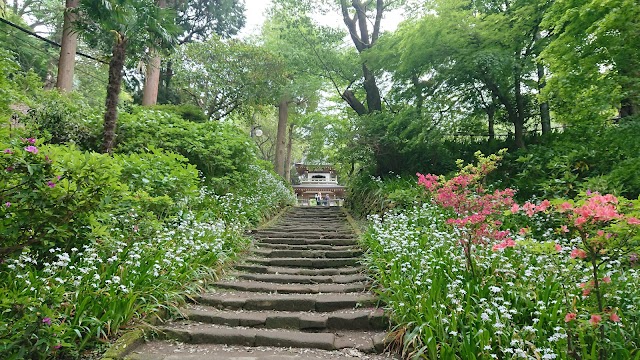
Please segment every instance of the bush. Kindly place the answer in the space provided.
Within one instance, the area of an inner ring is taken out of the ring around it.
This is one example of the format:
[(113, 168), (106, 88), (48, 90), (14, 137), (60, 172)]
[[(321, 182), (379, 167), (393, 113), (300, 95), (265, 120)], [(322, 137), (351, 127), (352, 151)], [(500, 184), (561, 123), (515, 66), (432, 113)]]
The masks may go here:
[(135, 107), (132, 113), (121, 114), (118, 132), (118, 144), (115, 151), (123, 154), (139, 152), (150, 147), (159, 148), (179, 154), (186, 158), (201, 171), (205, 178), (213, 178), (224, 177), (235, 172), (246, 172), (248, 165), (255, 161), (255, 147), (251, 143), (249, 137), (239, 129), (230, 124), (216, 122), (196, 123), (184, 120), (177, 115), (165, 112)]
[[(636, 198), (640, 195), (640, 187), (634, 174), (640, 152), (640, 143), (634, 140), (640, 137), (640, 123), (636, 120), (629, 120), (617, 125), (586, 125), (569, 128), (563, 132), (546, 137), (539, 145), (532, 145), (507, 155), (503, 164), (493, 178), (507, 186), (518, 189), (518, 198), (524, 200), (534, 197), (574, 197), (592, 183), (600, 189), (619, 192), (627, 197)], [(607, 182), (612, 182), (607, 189)], [(600, 182), (597, 177), (603, 177)]]
[(57, 91), (45, 91), (37, 95), (31, 108), (26, 115), (20, 118), (21, 122), (38, 132), (33, 134), (47, 139), (47, 142), (54, 144), (76, 144), (81, 150), (99, 151), (102, 138), (102, 115), (103, 109), (96, 109), (89, 106), (76, 94), (62, 94)]
[(351, 180), (347, 189), (347, 206), (356, 214), (363, 217), (372, 214), (382, 214), (391, 209), (398, 208), (409, 208), (422, 201), (422, 196), (423, 190), (419, 187), (413, 178), (390, 174), (385, 178), (370, 176), (361, 174)]
[(0, 212), (0, 234), (2, 238), (2, 253), (6, 254), (26, 246), (30, 247), (37, 251), (52, 247), (67, 249), (81, 246), (92, 238), (91, 230), (96, 221), (96, 213), (110, 209), (115, 199), (126, 195), (126, 187), (119, 183), (120, 168), (110, 156), (91, 153), (84, 153), (75, 149), (51, 145), (43, 146), (34, 138), (21, 138), (0, 146), (4, 150), (0, 157), (0, 200), (2, 204)]
[(187, 159), (180, 155), (150, 147), (148, 152), (130, 154), (124, 155), (116, 154), (115, 159), (122, 168), (120, 176), (122, 183), (127, 184), (132, 191), (141, 191), (147, 194), (152, 198), (166, 197), (168, 201), (165, 208), (156, 208), (153, 212), (159, 215), (164, 213), (172, 214), (180, 208), (179, 204), (197, 195), (200, 181), (196, 167), (189, 164)]
[(161, 105), (155, 105), (152, 109), (171, 113), (175, 114), (186, 120), (199, 123), (206, 122), (208, 119), (207, 115), (203, 112), (201, 108), (195, 105), (189, 104), (182, 104), (178, 105), (168, 104), (163, 104)]

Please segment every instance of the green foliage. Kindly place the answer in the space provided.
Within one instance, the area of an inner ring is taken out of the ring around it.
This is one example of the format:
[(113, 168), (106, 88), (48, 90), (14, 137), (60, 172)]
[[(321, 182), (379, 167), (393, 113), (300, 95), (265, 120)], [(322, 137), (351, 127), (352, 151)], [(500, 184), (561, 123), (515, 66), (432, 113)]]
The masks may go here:
[[(3, 49), (12, 53), (15, 55), (15, 60), (23, 71), (33, 71), (41, 81), (45, 80), (49, 74), (49, 65), (51, 58), (56, 56), (56, 49), (40, 40), (36, 39), (29, 35), (4, 23), (0, 23), (0, 43), (3, 44)], [(23, 27), (28, 28), (28, 26), (21, 17), (13, 13), (10, 9), (5, 9), (0, 3), (0, 17), (4, 18)]]
[(195, 105), (189, 104), (181, 104), (177, 105), (171, 104), (165, 104), (161, 105), (156, 105), (151, 108), (153, 109), (171, 113), (178, 115), (185, 120), (202, 123), (208, 120), (208, 118), (201, 108)]
[[(550, 99), (553, 108), (564, 121), (574, 123), (591, 121), (614, 116), (622, 106), (633, 106), (637, 114), (640, 98), (640, 84), (637, 69), (640, 64), (640, 41), (637, 35), (640, 31), (640, 25), (637, 20), (640, 16), (640, 6), (635, 0), (593, 1), (572, 1), (553, 2), (542, 26), (552, 31), (553, 39), (547, 48), (542, 52), (542, 56), (553, 74), (545, 91), (545, 96)], [(624, 109), (625, 115), (629, 115), (629, 109)]]
[(120, 125), (118, 129), (118, 143), (116, 152), (127, 154), (142, 151), (150, 147), (162, 149), (182, 155), (198, 168), (206, 178), (212, 179), (229, 175), (235, 172), (244, 172), (255, 157), (255, 148), (251, 144), (247, 135), (239, 129), (228, 123), (213, 122), (197, 123), (185, 120), (174, 114), (135, 106), (132, 113), (128, 113), (120, 115)]
[(0, 200), (2, 204), (0, 217), (2, 237), (2, 252), (6, 254), (26, 246), (39, 250), (51, 247), (59, 247), (65, 249), (81, 246), (92, 239), (91, 230), (96, 221), (95, 212), (105, 211), (111, 207), (113, 199), (123, 196), (126, 187), (118, 183), (120, 169), (110, 157), (91, 153), (84, 153), (74, 149), (54, 146), (41, 147), (35, 139), (17, 139), (0, 145), (4, 151), (0, 157)]
[[(143, 192), (153, 199), (165, 197), (169, 200), (165, 204), (157, 199), (153, 210), (157, 215), (169, 213), (173, 214), (181, 207), (177, 204), (197, 195), (200, 181), (196, 167), (189, 164), (187, 159), (180, 155), (149, 147), (148, 152), (134, 153), (124, 155), (116, 154), (115, 159), (122, 168), (120, 176), (122, 183), (127, 184), (130, 189), (135, 192)], [(167, 207), (160, 207), (156, 205), (164, 205)]]
[(38, 137), (46, 137), (49, 143), (56, 144), (65, 144), (70, 143), (75, 144), (82, 150), (98, 151), (101, 138), (101, 129), (102, 115), (100, 111), (84, 102), (83, 98), (78, 93), (65, 94), (55, 91), (44, 91), (39, 93), (34, 97), (33, 104), (26, 116), (21, 116), (19, 120), (37, 132)]
[(496, 178), (506, 186), (516, 188), (519, 199), (527, 199), (533, 196), (542, 197), (574, 197), (578, 192), (587, 190), (616, 193), (631, 198), (637, 198), (640, 193), (640, 188), (634, 171), (637, 167), (640, 144), (635, 140), (640, 134), (640, 127), (637, 120), (630, 119), (619, 124), (602, 126), (588, 125), (571, 127), (562, 132), (542, 139), (542, 143), (508, 154)]
[(414, 177), (401, 177), (390, 173), (384, 180), (381, 178), (362, 174), (351, 179), (348, 189), (347, 204), (352, 212), (360, 216), (364, 216), (372, 214), (382, 214), (391, 209), (399, 209), (411, 207), (422, 202), (422, 197), (423, 189), (418, 186)]

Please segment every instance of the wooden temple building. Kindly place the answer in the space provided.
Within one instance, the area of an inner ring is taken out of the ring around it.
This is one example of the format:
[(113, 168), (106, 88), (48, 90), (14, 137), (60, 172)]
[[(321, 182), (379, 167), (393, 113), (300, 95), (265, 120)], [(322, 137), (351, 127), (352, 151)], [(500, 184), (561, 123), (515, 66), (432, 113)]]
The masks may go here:
[(338, 180), (337, 173), (332, 165), (308, 165), (297, 163), (295, 166), (299, 179), (300, 185), (293, 185), (294, 190), (298, 199), (299, 205), (317, 205), (315, 200), (318, 193), (323, 200), (328, 193), (330, 200), (327, 205), (335, 206), (342, 205), (344, 197), (345, 188), (338, 184)]

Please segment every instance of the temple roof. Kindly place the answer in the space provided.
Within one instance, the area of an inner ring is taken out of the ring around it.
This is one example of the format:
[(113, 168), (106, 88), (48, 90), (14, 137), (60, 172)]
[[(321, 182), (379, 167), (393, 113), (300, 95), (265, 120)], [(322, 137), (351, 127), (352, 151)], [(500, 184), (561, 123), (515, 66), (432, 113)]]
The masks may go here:
[(297, 163), (295, 166), (298, 174), (301, 175), (305, 173), (311, 172), (326, 173), (334, 173), (335, 169), (333, 165), (327, 164), (314, 165)]

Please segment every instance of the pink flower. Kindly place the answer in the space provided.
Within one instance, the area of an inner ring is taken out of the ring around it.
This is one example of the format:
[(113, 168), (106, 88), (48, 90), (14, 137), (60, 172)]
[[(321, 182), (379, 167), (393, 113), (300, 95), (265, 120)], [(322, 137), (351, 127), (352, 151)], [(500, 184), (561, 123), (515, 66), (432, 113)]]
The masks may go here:
[(7, 208), (11, 206), (11, 203), (9, 202), (7, 202), (4, 204)]
[(600, 315), (592, 314), (590, 319), (590, 323), (594, 326), (597, 326), (602, 319), (602, 317)]
[(12, 149), (7, 148), (7, 149), (4, 150), (4, 153), (7, 154), (13, 154), (13, 153)]
[(584, 250), (575, 248), (571, 251), (570, 256), (572, 258), (577, 258), (584, 259), (587, 257), (587, 253)]
[(39, 151), (37, 147), (31, 145), (24, 148), (25, 151), (30, 152), (34, 154), (37, 154)]
[(506, 239), (500, 243), (496, 244), (492, 247), (492, 251), (495, 251), (502, 250), (508, 247), (514, 247), (516, 246), (516, 242), (512, 239), (510, 238), (508, 238)]
[(587, 222), (587, 221), (586, 217), (582, 216), (581, 216), (577, 218), (576, 218), (574, 222), (574, 223), (577, 227), (581, 227), (581, 225)]
[(61, 344), (58, 344), (54, 346), (54, 347), (52, 348), (56, 350), (61, 348)]
[(21, 140), (25, 143), (35, 144), (36, 143), (36, 139), (34, 138), (24, 138)]
[(604, 282), (602, 283), (611, 283), (611, 278), (608, 276), (604, 276), (606, 277), (603, 277), (602, 281)]
[(519, 230), (519, 234), (524, 236), (525, 235), (527, 234), (529, 230), (526, 228), (522, 228)]
[(570, 322), (575, 319), (576, 319), (577, 315), (574, 313), (567, 313), (565, 316), (565, 322)]
[(51, 318), (47, 317), (46, 317), (42, 319), (42, 323), (44, 323), (46, 325), (51, 325), (52, 323), (52, 322)]
[(568, 233), (569, 231), (568, 227), (566, 225), (562, 225), (560, 228), (560, 230), (564, 233)]
[(616, 322), (620, 322), (620, 317), (615, 313), (611, 313), (610, 318), (611, 321)]
[(7, 172), (11, 172), (15, 169), (11, 166), (10, 166), (5, 169)]
[(418, 184), (423, 185), (427, 190), (432, 191), (438, 186), (438, 177), (435, 175), (431, 174), (423, 175), (419, 173), (417, 173), (418, 179)]
[(640, 225), (640, 219), (638, 219), (634, 217), (630, 217), (627, 219), (627, 223), (630, 225)]
[(549, 208), (551, 204), (550, 204), (549, 200), (544, 200), (536, 207), (536, 210), (537, 212), (541, 212), (545, 211)]
[(554, 246), (556, 251), (559, 252), (563, 251), (562, 250), (562, 246), (558, 244), (555, 244)]
[(520, 208), (518, 204), (516, 203), (514, 203), (511, 208), (511, 212), (515, 214), (516, 213), (518, 212)]
[(559, 207), (559, 212), (565, 212), (572, 209), (573, 207), (573, 205), (572, 204), (568, 202), (563, 202)]
[(57, 185), (53, 182), (52, 181), (48, 181), (47, 184), (48, 187), (53, 188)]

